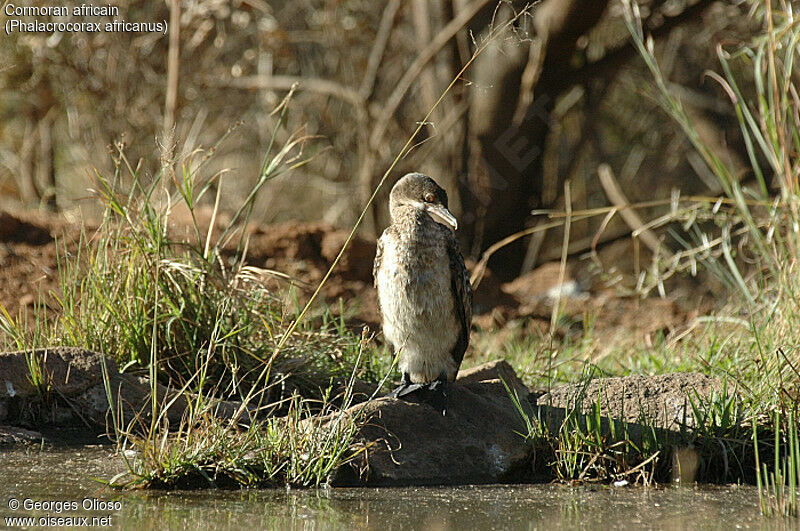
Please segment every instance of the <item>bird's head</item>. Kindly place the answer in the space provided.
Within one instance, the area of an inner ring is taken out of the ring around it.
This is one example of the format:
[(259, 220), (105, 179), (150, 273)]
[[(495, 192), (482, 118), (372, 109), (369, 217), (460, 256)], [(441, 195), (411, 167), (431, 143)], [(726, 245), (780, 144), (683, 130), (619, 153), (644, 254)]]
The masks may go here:
[(455, 231), (458, 226), (457, 220), (448, 209), (447, 192), (431, 178), (420, 173), (410, 173), (399, 179), (390, 192), (390, 212), (393, 222), (402, 211), (411, 209), (427, 213), (434, 221), (444, 225)]

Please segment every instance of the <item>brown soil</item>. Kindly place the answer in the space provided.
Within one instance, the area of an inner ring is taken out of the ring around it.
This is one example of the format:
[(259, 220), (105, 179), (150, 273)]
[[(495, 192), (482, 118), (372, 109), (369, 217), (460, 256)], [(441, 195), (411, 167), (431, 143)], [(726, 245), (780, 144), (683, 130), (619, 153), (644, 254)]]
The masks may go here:
[(50, 308), (57, 306), (52, 295), (58, 291), (59, 281), (57, 243), (62, 249), (75, 250), (81, 229), (79, 225), (72, 225), (62, 217), (39, 212), (21, 211), (0, 211), (0, 303), (12, 316), (16, 316), (21, 312), (32, 318), (34, 304), (41, 300)]
[[(247, 255), (248, 264), (282, 273), (289, 276), (298, 290), (300, 303), (306, 302), (337, 256), (349, 233), (321, 223), (303, 223), (291, 222), (257, 228), (250, 234)], [(333, 274), (326, 283), (321, 294), (324, 300), (332, 304), (332, 310), (338, 313), (338, 304), (334, 304), (340, 298), (345, 301), (346, 306), (358, 321), (373, 324), (379, 322), (376, 293), (372, 285), (372, 268), (376, 247), (375, 242), (356, 236), (350, 243)]]
[[(50, 310), (57, 311), (55, 296), (59, 288), (57, 241), (62, 257), (65, 249), (74, 254), (82, 227), (61, 216), (36, 212), (0, 212), (0, 302), (13, 317), (22, 311), (31, 316), (34, 304), (41, 298)], [(592, 332), (600, 345), (614, 345), (622, 335), (629, 341), (649, 343), (660, 333), (667, 335), (681, 329), (699, 313), (696, 309), (685, 310), (673, 299), (620, 298), (612, 290), (589, 286), (588, 291), (573, 272), (576, 264), (571, 264), (563, 280), (576, 291), (561, 297), (560, 312), (568, 318), (561, 323), (560, 334), (584, 330), (587, 318), (592, 317)], [(247, 264), (276, 272), (289, 277), (270, 281), (280, 291), (291, 285), (296, 286), (299, 302), (304, 303), (311, 295), (336, 257), (349, 232), (323, 224), (291, 222), (277, 225), (248, 227)], [(484, 329), (501, 328), (510, 320), (523, 320), (531, 330), (548, 330), (560, 275), (560, 265), (554, 261), (508, 283), (501, 283), (488, 269), (475, 293), (475, 325)], [(355, 236), (321, 293), (321, 298), (335, 313), (339, 312), (339, 299), (343, 300), (346, 315), (354, 327), (367, 324), (377, 331), (379, 321), (376, 294), (372, 284), (372, 266), (376, 242)], [(173, 237), (187, 233), (188, 217), (184, 220), (176, 213)], [(201, 226), (210, 223), (210, 213), (201, 212), (198, 220)], [(217, 218), (217, 224), (219, 232), (225, 220)], [(234, 253), (235, 242), (227, 252)]]

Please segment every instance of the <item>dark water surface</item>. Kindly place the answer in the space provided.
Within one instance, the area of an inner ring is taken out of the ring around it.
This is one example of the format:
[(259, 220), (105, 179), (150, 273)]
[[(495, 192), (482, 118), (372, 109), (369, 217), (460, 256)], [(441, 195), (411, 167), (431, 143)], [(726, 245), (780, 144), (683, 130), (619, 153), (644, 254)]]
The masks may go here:
[[(74, 449), (0, 451), (0, 527), (10, 527), (13, 523), (8, 517), (34, 517), (33, 523), (57, 524), (57, 518), (73, 518), (60, 523), (84, 523), (116, 528), (139, 529), (384, 529), (595, 529), (753, 529), (795, 528), (795, 520), (770, 519), (759, 516), (757, 490), (753, 487), (694, 487), (654, 489), (544, 485), (425, 488), (298, 490), (155, 492), (114, 492), (91, 480), (92, 476), (109, 479), (122, 469), (119, 458), (112, 458), (109, 447), (86, 447)], [(36, 502), (61, 502), (35, 508), (30, 505)], [(22, 507), (11, 510), (17, 501)]]

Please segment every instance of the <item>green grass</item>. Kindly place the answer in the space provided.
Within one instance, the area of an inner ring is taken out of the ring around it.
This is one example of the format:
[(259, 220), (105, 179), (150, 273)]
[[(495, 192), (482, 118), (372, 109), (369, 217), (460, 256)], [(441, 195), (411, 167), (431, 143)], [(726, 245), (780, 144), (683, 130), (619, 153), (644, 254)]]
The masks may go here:
[[(298, 309), (285, 301), (285, 294), (268, 289), (269, 273), (247, 263), (245, 230), (256, 198), (269, 181), (304, 164), (302, 145), (307, 139), (293, 134), (282, 148), (269, 146), (262, 174), (227, 227), (200, 226), (195, 213), (199, 204), (213, 200), (213, 192), (220, 193), (220, 174), (203, 175), (210, 153), (195, 153), (182, 160), (169, 163), (154, 177), (143, 176), (127, 159), (121, 144), (115, 153), (116, 173), (109, 178), (96, 174), (95, 188), (106, 209), (97, 232), (83, 235), (76, 254), (67, 257), (63, 251), (59, 262), (60, 288), (58, 315), (51, 318), (40, 304), (33, 325), (4, 313), (0, 318), (6, 348), (28, 349), (59, 344), (98, 350), (117, 360), (122, 367), (144, 369), (180, 388), (192, 380), (191, 389), (230, 398), (243, 398), (253, 387), (267, 387), (278, 380), (306, 396), (318, 396), (333, 380), (349, 377), (361, 340), (325, 308), (301, 323), (279, 352), (275, 348), (289, 326), (294, 323)], [(189, 237), (181, 235), (172, 218), (177, 207), (183, 208), (190, 213)], [(361, 377), (375, 381), (385, 367), (372, 358), (364, 363)]]
[[(791, 516), (796, 517), (800, 514), (798, 502), (798, 492), (800, 488), (800, 439), (798, 439), (797, 416), (796, 409), (790, 409), (782, 419), (781, 412), (776, 412), (774, 416), (772, 447), (767, 446), (769, 439), (759, 441), (761, 429), (754, 423), (752, 433), (752, 437), (755, 450), (756, 470), (761, 512), (767, 516)], [(770, 468), (763, 458), (765, 447), (772, 455), (773, 466)]]
[[(628, 422), (607, 417), (604, 411), (606, 396), (602, 389), (597, 396), (587, 396), (587, 384), (601, 374), (595, 369), (587, 367), (578, 379), (566, 404), (553, 407), (544, 399), (532, 419), (526, 417), (527, 431), (524, 435), (532, 446), (534, 454), (532, 470), (535, 478), (550, 478), (570, 483), (626, 481), (631, 484), (648, 485), (671, 482), (677, 478), (684, 482), (755, 482), (755, 453), (748, 421), (751, 417), (743, 405), (737, 388), (724, 384), (721, 389), (706, 397), (696, 395), (687, 397), (686, 414), (677, 427), (660, 425), (657, 420), (642, 412), (634, 422)], [(676, 460), (684, 464), (691, 462), (691, 470), (680, 473)], [(519, 397), (511, 396), (519, 412), (525, 416)]]
[[(640, 294), (662, 289), (667, 278), (702, 270), (714, 276), (731, 294), (727, 304), (695, 322), (680, 338), (656, 337), (652, 345), (623, 344), (612, 348), (597, 343), (591, 326), (603, 315), (585, 316), (586, 330), (555, 340), (552, 332), (532, 332), (524, 319), (510, 324), (501, 332), (481, 331), (475, 341), (477, 358), (505, 356), (527, 383), (547, 387), (563, 382), (580, 383), (594, 377), (693, 370), (722, 379), (725, 391), (703, 402), (694, 396), (691, 415), (697, 427), (676, 436), (653, 429), (637, 442), (599, 417), (599, 400), (594, 409), (569, 408), (560, 425), (532, 424), (529, 435), (547, 464), (561, 480), (612, 479), (636, 470), (642, 483), (657, 478), (672, 448), (692, 448), (700, 457), (699, 477), (758, 480), (764, 514), (797, 514), (798, 464), (796, 405), (800, 387), (800, 307), (798, 273), (800, 184), (800, 105), (796, 83), (800, 46), (800, 25), (791, 13), (767, 3), (753, 3), (753, 16), (762, 23), (762, 30), (750, 41), (718, 50), (721, 74), (709, 73), (729, 97), (736, 114), (753, 173), (747, 184), (727, 166), (725, 153), (717, 153), (703, 143), (683, 105), (659, 67), (655, 43), (643, 31), (636, 3), (625, 2), (625, 15), (632, 39), (653, 77), (644, 89), (682, 129), (724, 191), (721, 197), (672, 198), (670, 210), (661, 223), (684, 249), (678, 253), (663, 252), (644, 270), (637, 287)], [(612, 207), (571, 213), (572, 219), (616, 215)], [(749, 67), (751, 83), (735, 77)], [(553, 212), (551, 218), (564, 220), (564, 212)]]
[(156, 488), (160, 489), (269, 487), (287, 485), (303, 487), (319, 486), (325, 484), (334, 470), (363, 452), (366, 447), (357, 445), (355, 439), (362, 421), (357, 413), (350, 415), (341, 413), (352, 403), (351, 385), (346, 388), (339, 407), (332, 405), (327, 395), (313, 408), (308, 400), (296, 395), (289, 399), (287, 415), (252, 421), (244, 427), (217, 418), (202, 410), (175, 431), (162, 430), (156, 437), (129, 436), (122, 448), (129, 471), (109, 481), (116, 488)]
[[(171, 487), (195, 485), (319, 485), (333, 467), (351, 458), (350, 441), (359, 420), (336, 413), (349, 404), (353, 378), (376, 382), (390, 370), (390, 363), (367, 336), (358, 336), (327, 309), (313, 311), (297, 325), (298, 305), (284, 302), (293, 298), (269, 288), (270, 274), (247, 263), (247, 227), (256, 199), (272, 179), (306, 164), (302, 148), (309, 139), (294, 133), (280, 146), (276, 140), (289, 106), (287, 97), (257, 180), (227, 226), (201, 226), (196, 213), (200, 204), (215, 205), (212, 220), (217, 216), (222, 173), (208, 174), (207, 163), (217, 147), (166, 163), (155, 176), (145, 176), (127, 159), (121, 143), (114, 148), (115, 174), (95, 175), (94, 188), (105, 209), (97, 231), (83, 234), (76, 250), (70, 254), (60, 248), (58, 310), (54, 315), (39, 303), (32, 323), (3, 311), (0, 317), (3, 347), (25, 350), (52, 345), (76, 346), (101, 352), (114, 359), (122, 370), (148, 375), (153, 389), (148, 421), (115, 417), (114, 431), (120, 444), (136, 448), (139, 456), (131, 466), (126, 485)], [(157, 402), (155, 386), (158, 382), (183, 391), (192, 406), (177, 432), (169, 432), (163, 423), (164, 405)], [(211, 413), (213, 401), (219, 398), (238, 401), (260, 409), (260, 415), (237, 422), (215, 419)], [(306, 430), (304, 419), (319, 411), (331, 416), (335, 430)], [(47, 395), (46, 377), (31, 355), (30, 380)], [(172, 219), (177, 207), (189, 213), (188, 233)], [(112, 389), (106, 390), (115, 413)], [(268, 415), (285, 414), (281, 421)]]

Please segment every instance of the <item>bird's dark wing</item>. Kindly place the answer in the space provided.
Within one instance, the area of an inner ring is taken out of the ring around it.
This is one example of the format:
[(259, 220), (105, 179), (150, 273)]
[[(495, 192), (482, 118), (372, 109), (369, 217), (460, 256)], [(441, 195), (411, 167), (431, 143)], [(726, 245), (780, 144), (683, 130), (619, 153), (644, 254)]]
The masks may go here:
[(460, 366), (469, 343), (472, 314), (472, 291), (468, 274), (455, 236), (451, 233), (447, 241), (447, 248), (450, 262), (451, 280), (451, 290), (455, 304), (455, 310), (461, 326), (461, 330), (457, 341), (451, 352), (453, 358)]
[(383, 255), (383, 237), (379, 237), (377, 241), (376, 250), (376, 254), (373, 266), (373, 277), (374, 285), (377, 289), (378, 277), (378, 272), (381, 266)]
[[(376, 250), (376, 254), (373, 266), (373, 279), (375, 288), (378, 288), (378, 273), (381, 266), (383, 255), (383, 235), (377, 241)], [(377, 305), (378, 313), (381, 314), (380, 293), (378, 289), (377, 294)]]

